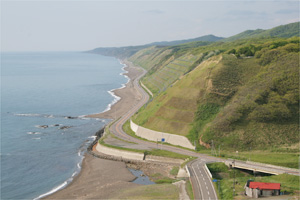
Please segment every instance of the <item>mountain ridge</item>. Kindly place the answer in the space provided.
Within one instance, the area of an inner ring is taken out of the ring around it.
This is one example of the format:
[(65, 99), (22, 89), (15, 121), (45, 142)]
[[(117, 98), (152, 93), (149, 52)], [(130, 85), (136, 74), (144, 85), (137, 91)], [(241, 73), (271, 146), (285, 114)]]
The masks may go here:
[(116, 57), (122, 59), (129, 57), (133, 55), (140, 50), (153, 46), (157, 46), (162, 48), (168, 46), (172, 46), (183, 45), (193, 43), (196, 47), (198, 42), (201, 46), (204, 45), (200, 42), (207, 42), (206, 44), (217, 42), (227, 42), (245, 39), (261, 38), (276, 37), (284, 37), (282, 38), (297, 36), (295, 37), (299, 37), (299, 22), (295, 22), (290, 24), (282, 25), (278, 26), (271, 29), (263, 30), (264, 29), (248, 30), (227, 38), (221, 37), (216, 36), (211, 34), (195, 38), (189, 39), (170, 41), (153, 42), (148, 44), (134, 46), (116, 47), (102, 47), (96, 48), (92, 50), (86, 51), (86, 53), (92, 53)]

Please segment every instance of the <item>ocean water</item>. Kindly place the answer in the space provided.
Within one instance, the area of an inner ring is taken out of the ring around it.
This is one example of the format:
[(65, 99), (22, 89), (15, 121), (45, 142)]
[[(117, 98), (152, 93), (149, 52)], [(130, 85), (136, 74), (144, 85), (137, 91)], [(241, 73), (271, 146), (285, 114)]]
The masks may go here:
[(1, 199), (32, 199), (42, 197), (65, 186), (79, 173), (84, 153), (87, 147), (94, 139), (95, 132), (102, 128), (109, 120), (85, 118), (84, 115), (102, 112), (110, 108), (111, 104), (115, 103), (118, 99), (113, 95), (112, 90), (123, 86), (129, 80), (124, 74), (123, 65), (115, 58), (92, 54), (73, 52), (46, 52), (32, 53), (1, 53)]

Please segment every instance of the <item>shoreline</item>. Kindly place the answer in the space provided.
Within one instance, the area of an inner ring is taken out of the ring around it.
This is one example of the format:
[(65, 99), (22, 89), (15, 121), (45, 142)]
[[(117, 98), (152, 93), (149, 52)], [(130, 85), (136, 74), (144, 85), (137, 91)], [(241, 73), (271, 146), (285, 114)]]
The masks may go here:
[(120, 64), (124, 66), (121, 69), (124, 71), (119, 74), (119, 75), (124, 76), (126, 79), (127, 77), (127, 82), (122, 84), (121, 83), (121, 87), (109, 90), (110, 91), (106, 91), (113, 97), (114, 97), (113, 101), (110, 103), (108, 105), (105, 110), (99, 113), (97, 113), (86, 115), (84, 116), (89, 116), (96, 115), (100, 114), (105, 113), (113, 108), (111, 107), (113, 106), (117, 103), (118, 103), (119, 100), (121, 100), (121, 97), (116, 95), (114, 91), (119, 90), (120, 90), (126, 87), (126, 83), (127, 85), (130, 81), (130, 79), (127, 74), (129, 73), (126, 69), (127, 65), (123, 63), (125, 61), (119, 60)]
[(114, 120), (123, 115), (139, 101), (141, 97), (138, 94), (133, 86), (133, 81), (139, 77), (143, 72), (140, 68), (136, 67), (131, 63), (126, 60), (124, 60), (120, 62), (125, 67), (121, 68), (126, 72), (120, 74), (128, 78), (128, 82), (119, 88), (108, 91), (112, 96), (117, 97), (118, 100), (114, 103), (113, 102), (108, 105), (108, 106), (103, 112), (99, 113), (86, 115), (86, 117), (95, 118), (110, 119)]
[[(73, 179), (65, 185), (66, 181), (60, 185), (52, 189), (48, 192), (39, 196), (35, 199), (72, 199), (101, 198), (110, 198), (112, 191), (134, 187), (138, 187), (140, 185), (130, 182), (136, 178), (126, 167), (125, 163), (117, 161), (110, 161), (94, 157), (88, 152), (89, 148), (93, 151), (91, 147), (97, 139), (90, 144), (84, 155), (81, 165), (81, 170), (76, 176), (68, 179)], [(141, 98), (138, 94), (133, 86), (133, 81), (140, 76), (143, 72), (141, 69), (134, 66), (126, 60), (124, 60), (119, 63), (125, 66), (123, 68), (124, 72), (119, 74), (128, 78), (128, 82), (119, 88), (110, 91), (112, 96), (118, 96), (116, 103), (111, 102), (103, 112), (95, 114), (85, 115), (85, 117), (95, 118), (110, 119), (114, 120), (122, 116), (136, 104)], [(106, 174), (111, 174), (111, 177), (108, 179)], [(93, 189), (98, 188), (102, 192), (95, 190)], [(98, 177), (99, 181), (93, 180)], [(95, 135), (101, 131), (101, 128)], [(51, 191), (55, 191), (49, 195)], [(90, 192), (86, 191), (90, 189)], [(105, 190), (101, 189), (105, 188)]]

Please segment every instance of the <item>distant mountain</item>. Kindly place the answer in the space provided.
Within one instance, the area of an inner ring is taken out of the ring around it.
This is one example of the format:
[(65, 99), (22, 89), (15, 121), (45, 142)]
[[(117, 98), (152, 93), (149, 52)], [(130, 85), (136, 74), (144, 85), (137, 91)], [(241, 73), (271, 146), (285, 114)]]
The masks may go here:
[(116, 47), (102, 47), (94, 49), (90, 51), (87, 51), (87, 53), (94, 53), (103, 55), (108, 56), (112, 56), (120, 58), (130, 57), (131, 56), (140, 50), (151, 46), (157, 46), (161, 47), (172, 46), (186, 43), (195, 42), (215, 42), (223, 39), (225, 38), (215, 36), (213, 35), (205, 35), (207, 36), (198, 37), (196, 38), (183, 40), (169, 41), (156, 42), (148, 44), (137, 46)]
[(227, 42), (236, 40), (240, 39), (255, 38), (263, 38), (272, 37), (287, 38), (296, 36), (299, 37), (299, 24), (300, 22), (294, 22), (296, 23), (292, 23), (285, 25), (278, 26), (274, 28), (266, 30), (261, 29), (253, 30), (248, 30), (238, 34), (222, 40)]
[(196, 38), (183, 40), (169, 41), (156, 42), (148, 44), (150, 46), (170, 46), (182, 44), (192, 42), (203, 41), (214, 42), (224, 39), (223, 37), (219, 37), (212, 35), (206, 35), (204, 36), (198, 37)]

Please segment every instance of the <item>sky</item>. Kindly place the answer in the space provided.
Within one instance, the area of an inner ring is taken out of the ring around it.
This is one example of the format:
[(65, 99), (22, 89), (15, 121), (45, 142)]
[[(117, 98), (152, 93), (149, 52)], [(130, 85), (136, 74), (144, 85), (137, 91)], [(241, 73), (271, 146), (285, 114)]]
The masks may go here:
[(142, 0), (138, 1), (114, 0), (107, 1), (97, 0), (1, 0), (1, 51), (83, 51), (101, 47), (115, 47), (146, 44), (152, 42), (188, 39), (211, 34), (222, 37), (228, 37), (247, 30), (260, 29), (269, 29), (281, 25), (299, 21), (299, 0), (278, 0), (274, 1), (270, 0), (239, 0), (231, 1), (223, 0), (217, 1), (213, 0), (207, 1), (202, 0), (186, 1), (172, 0), (160, 1), (156, 0), (148, 1)]

